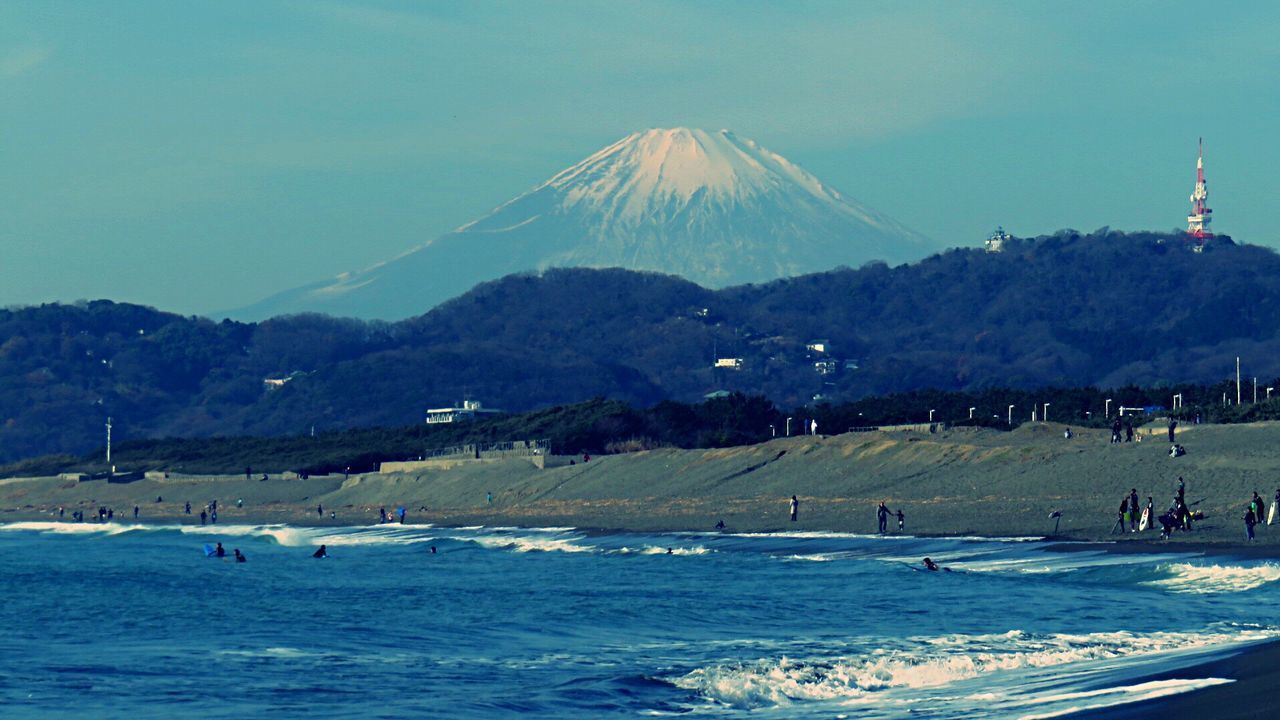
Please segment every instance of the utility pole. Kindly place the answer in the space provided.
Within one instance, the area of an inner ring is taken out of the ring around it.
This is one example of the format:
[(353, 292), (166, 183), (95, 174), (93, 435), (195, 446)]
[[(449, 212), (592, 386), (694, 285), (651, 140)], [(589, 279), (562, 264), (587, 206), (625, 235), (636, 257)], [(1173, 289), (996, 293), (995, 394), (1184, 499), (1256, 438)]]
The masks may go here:
[(111, 417), (108, 417), (106, 423), (106, 461), (109, 466), (111, 462), (111, 436), (112, 426)]
[(1240, 364), (1240, 359), (1238, 355), (1236, 358), (1236, 372), (1237, 394), (1237, 406), (1241, 404), (1241, 387)]
[(1257, 404), (1258, 400), (1257, 398), (1257, 394), (1258, 388), (1256, 375), (1253, 379), (1253, 404)]

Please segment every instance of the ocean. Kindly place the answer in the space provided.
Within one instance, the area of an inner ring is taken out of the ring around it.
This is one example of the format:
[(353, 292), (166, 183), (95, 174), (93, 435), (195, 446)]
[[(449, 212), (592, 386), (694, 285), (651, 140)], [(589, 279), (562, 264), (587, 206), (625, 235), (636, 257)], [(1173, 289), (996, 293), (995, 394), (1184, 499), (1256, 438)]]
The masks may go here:
[[(0, 705), (6, 718), (70, 716), (101, 718), (493, 718), (497, 717), (876, 718), (1040, 718), (1177, 693), (1227, 681), (1215, 677), (1151, 680), (1280, 635), (1280, 567), (1273, 562), (1193, 555), (1060, 552), (1037, 539), (875, 537), (829, 533), (723, 534), (597, 534), (570, 529), (382, 527), (196, 526), (19, 522), (0, 525)], [(219, 542), (244, 552), (247, 563), (205, 557), (204, 545)], [(951, 571), (922, 570), (925, 555)], [(328, 545), (329, 559), (310, 557), (319, 544)]]

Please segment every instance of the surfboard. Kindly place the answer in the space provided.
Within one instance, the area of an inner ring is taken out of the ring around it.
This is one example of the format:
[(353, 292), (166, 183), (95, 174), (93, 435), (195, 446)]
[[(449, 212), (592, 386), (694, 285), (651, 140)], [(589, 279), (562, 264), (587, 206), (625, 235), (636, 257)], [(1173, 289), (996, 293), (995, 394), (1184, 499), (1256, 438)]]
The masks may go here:
[(209, 544), (204, 544), (204, 551), (207, 557), (213, 557), (216, 552), (215, 548)]
[(1277, 505), (1276, 503), (1273, 503), (1268, 512), (1267, 525), (1271, 525), (1275, 524), (1278, 518)]
[(1151, 508), (1144, 508), (1142, 512), (1139, 527), (1139, 532), (1144, 532), (1151, 527)]

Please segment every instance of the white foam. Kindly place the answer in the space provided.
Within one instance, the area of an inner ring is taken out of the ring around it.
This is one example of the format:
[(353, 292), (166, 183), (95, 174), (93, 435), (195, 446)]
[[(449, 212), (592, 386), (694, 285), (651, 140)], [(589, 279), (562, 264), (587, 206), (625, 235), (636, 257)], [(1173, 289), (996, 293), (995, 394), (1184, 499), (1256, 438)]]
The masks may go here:
[(581, 537), (568, 537), (525, 535), (507, 535), (479, 535), (471, 537), (458, 537), (452, 539), (469, 540), (487, 548), (496, 549), (507, 549), (519, 552), (595, 552), (598, 548), (592, 546), (579, 544)]
[(1280, 565), (1269, 563), (1249, 566), (1219, 565), (1203, 565), (1188, 563), (1173, 563), (1162, 567), (1173, 573), (1172, 577), (1151, 581), (1146, 584), (1163, 588), (1174, 592), (1196, 594), (1211, 594), (1248, 591), (1280, 579)]
[(127, 524), (111, 522), (103, 523), (79, 523), (43, 521), (25, 521), (0, 524), (0, 531), (22, 531), (61, 534), (87, 534), (116, 535), (128, 532), (158, 528), (155, 526), (148, 526), (137, 524)]
[(1075, 704), (1047, 713), (1024, 715), (1018, 720), (1043, 720), (1116, 705), (1145, 701), (1228, 683), (1235, 680), (1220, 678), (1205, 678), (1203, 679), (1174, 679), (1148, 682), (1126, 687), (1111, 688), (1043, 696), (1034, 699), (1037, 704), (1069, 702), (1085, 700), (1085, 704)]
[(908, 639), (905, 647), (851, 656), (800, 659), (789, 657), (700, 668), (671, 681), (679, 687), (697, 692), (713, 702), (741, 708), (752, 708), (781, 705), (800, 700), (858, 701), (870, 694), (898, 688), (914, 689), (940, 687), (990, 673), (1064, 666), (1083, 662), (1141, 657), (1156, 657), (1175, 651), (1183, 652), (1279, 637), (1277, 629), (1243, 629), (1230, 632), (1130, 633), (1124, 631), (1076, 635), (1067, 634), (1035, 635), (1018, 631), (986, 635), (956, 635)]

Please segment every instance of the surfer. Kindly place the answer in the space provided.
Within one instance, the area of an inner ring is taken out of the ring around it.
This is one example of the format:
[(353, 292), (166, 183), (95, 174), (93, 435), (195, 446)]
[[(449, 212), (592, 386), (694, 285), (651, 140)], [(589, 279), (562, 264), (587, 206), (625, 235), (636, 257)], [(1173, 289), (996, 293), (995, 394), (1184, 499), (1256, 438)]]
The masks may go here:
[(246, 562), (246, 558), (237, 547), (234, 551), (234, 558), (237, 563), (242, 563)]
[(1246, 539), (1251, 542), (1255, 540), (1254, 527), (1256, 524), (1256, 517), (1251, 506), (1246, 512), (1243, 519), (1246, 527)]
[(1135, 489), (1131, 489), (1128, 500), (1129, 506), (1130, 532), (1136, 532), (1139, 519), (1139, 499)]
[(798, 499), (796, 495), (791, 496), (789, 505), (790, 521), (793, 522), (797, 521), (798, 513)]
[(313, 554), (311, 557), (319, 559), (328, 557), (326, 545), (322, 544)]
[(1145, 524), (1140, 523), (1140, 530), (1144, 531), (1153, 525), (1154, 511), (1153, 502), (1153, 498), (1149, 495), (1143, 517)]
[(1267, 516), (1265, 502), (1261, 496), (1254, 490), (1254, 494), (1258, 507), (1258, 511), (1256, 515), (1257, 524), (1262, 524)]
[(437, 550), (436, 546), (432, 545), (431, 547), (430, 545), (430, 554), (437, 554)]
[(937, 571), (941, 569), (934, 560), (928, 557), (923, 558), (923, 563), (926, 569), (930, 571)]
[(214, 555), (219, 558), (225, 557), (225, 551), (221, 543), (217, 542)]

